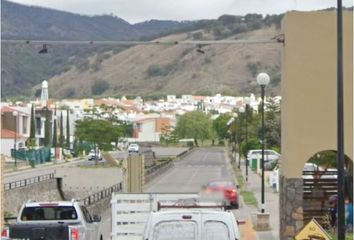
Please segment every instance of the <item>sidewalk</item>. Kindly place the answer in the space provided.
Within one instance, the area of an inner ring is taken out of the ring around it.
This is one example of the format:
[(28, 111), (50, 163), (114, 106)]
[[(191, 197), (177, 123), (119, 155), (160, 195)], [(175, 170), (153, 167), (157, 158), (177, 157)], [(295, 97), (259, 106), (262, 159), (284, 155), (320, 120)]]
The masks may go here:
[(15, 174), (24, 171), (39, 169), (45, 168), (48, 167), (57, 167), (62, 165), (71, 164), (74, 162), (78, 162), (83, 160), (84, 159), (77, 157), (79, 158), (73, 158), (66, 161), (64, 160), (56, 160), (56, 162), (52, 161), (41, 164), (36, 165), (34, 168), (32, 167), (28, 164), (20, 166), (18, 166), (16, 170), (14, 167), (6, 168), (4, 170), (4, 174), (5, 176)]
[[(266, 184), (266, 177), (265, 180), (265, 212), (270, 213), (270, 223), (271, 231), (257, 231), (257, 235), (258, 239), (263, 240), (270, 240), (279, 239), (279, 230), (280, 226), (279, 221), (279, 193), (275, 193), (273, 189)], [(245, 182), (245, 190), (248, 191), (253, 192), (258, 202), (258, 208), (260, 212), (261, 206), (261, 176), (255, 173), (249, 168), (248, 171), (248, 182)], [(241, 172), (245, 180), (245, 162), (243, 158), (241, 161)], [(251, 211), (250, 214), (254, 214)]]

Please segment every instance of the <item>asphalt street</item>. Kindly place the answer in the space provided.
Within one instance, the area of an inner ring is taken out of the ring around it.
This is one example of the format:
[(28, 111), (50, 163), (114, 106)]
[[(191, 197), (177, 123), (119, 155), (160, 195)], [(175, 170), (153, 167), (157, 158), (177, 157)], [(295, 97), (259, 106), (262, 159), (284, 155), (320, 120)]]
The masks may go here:
[(162, 175), (159, 176), (144, 187), (144, 192), (181, 193), (195, 193), (199, 192), (202, 186), (206, 184), (210, 179), (231, 178), (229, 170), (225, 160), (224, 151), (222, 148), (197, 148), (181, 160), (175, 161), (174, 166)]

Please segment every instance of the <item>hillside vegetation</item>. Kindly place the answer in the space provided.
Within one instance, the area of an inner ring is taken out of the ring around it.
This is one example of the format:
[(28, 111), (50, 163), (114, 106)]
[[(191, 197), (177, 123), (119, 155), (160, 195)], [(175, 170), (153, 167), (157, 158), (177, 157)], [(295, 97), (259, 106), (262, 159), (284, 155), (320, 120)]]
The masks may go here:
[[(236, 45), (212, 45), (202, 46), (202, 51), (197, 52), (197, 46), (178, 45), (168, 46), (141, 45), (128, 48), (120, 46), (87, 46), (59, 45), (49, 46), (48, 54), (37, 54), (42, 46), (2, 44), (2, 97), (39, 95), (40, 84), (44, 79), (49, 80), (50, 97), (63, 98), (99, 96), (143, 95), (178, 94), (188, 93), (199, 94), (213, 94), (218, 92), (232, 95), (248, 92), (258, 91), (255, 81), (256, 74), (260, 71), (267, 71), (272, 77), (270, 89), (275, 94), (279, 92), (280, 72), (280, 44)], [(151, 40), (158, 36), (160, 41), (193, 40), (252, 39), (270, 39), (280, 33), (281, 14), (263, 17), (257, 14), (248, 14), (244, 16), (223, 15), (218, 20), (207, 20), (179, 22), (153, 20), (132, 25), (117, 17), (109, 16), (100, 16), (90, 17), (48, 9), (21, 5), (2, 0), (2, 38), (15, 39), (92, 40), (120, 40), (133, 39)]]
[[(111, 51), (94, 55), (87, 60), (84, 68), (73, 67), (68, 71), (49, 79), (49, 87), (51, 96), (58, 98), (92, 96), (150, 95), (159, 94), (182, 94), (189, 93), (207, 95), (218, 93), (234, 95), (249, 92), (258, 92), (255, 77), (261, 70), (269, 73), (272, 80), (270, 88), (273, 93), (279, 93), (280, 73), (280, 44), (246, 45), (210, 45), (201, 47), (204, 54), (197, 51), (197, 47), (184, 45), (173, 45), (169, 46), (157, 45), (148, 45), (135, 46), (114, 55)], [(269, 38), (274, 36), (279, 32), (273, 27), (257, 30), (234, 36), (241, 39)], [(171, 35), (158, 40), (185, 40), (194, 34), (185, 34)], [(199, 30), (198, 34), (209, 36), (207, 32)]]

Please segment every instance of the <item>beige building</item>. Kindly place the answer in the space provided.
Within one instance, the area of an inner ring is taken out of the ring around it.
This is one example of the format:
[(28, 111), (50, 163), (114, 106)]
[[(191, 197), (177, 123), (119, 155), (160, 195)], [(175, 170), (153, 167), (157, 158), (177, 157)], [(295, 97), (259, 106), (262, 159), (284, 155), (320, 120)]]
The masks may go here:
[[(302, 171), (305, 163), (318, 152), (337, 149), (337, 50), (336, 11), (329, 11), (319, 12), (290, 12), (285, 15), (282, 26), (285, 40), (282, 56), (282, 152), (281, 174), (280, 221), (281, 226), (280, 239), (292, 239), (303, 225), (303, 199), (303, 188)], [(353, 11), (343, 11), (343, 43), (344, 109), (345, 153), (348, 158), (353, 159)]]

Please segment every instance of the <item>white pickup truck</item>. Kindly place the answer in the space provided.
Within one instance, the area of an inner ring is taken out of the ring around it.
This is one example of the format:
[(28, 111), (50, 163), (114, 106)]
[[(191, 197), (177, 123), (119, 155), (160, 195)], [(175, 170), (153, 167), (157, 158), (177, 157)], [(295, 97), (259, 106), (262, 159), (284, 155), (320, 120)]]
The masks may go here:
[(71, 201), (47, 202), (28, 202), (22, 205), (17, 218), (16, 223), (8, 225), (2, 232), (2, 239), (24, 239), (35, 240), (39, 239), (54, 240), (103, 240), (103, 236), (99, 231), (100, 221), (100, 217), (96, 215), (92, 217), (85, 206), (81, 205), (78, 201), (73, 200)]
[(155, 240), (160, 239), (183, 240), (200, 240), (204, 239), (223, 240), (240, 240), (240, 236), (238, 224), (232, 212), (224, 210), (224, 205), (210, 201), (206, 202), (199, 199), (199, 194), (182, 194), (148, 193), (135, 194), (133, 193), (117, 193), (112, 196), (112, 240)]

